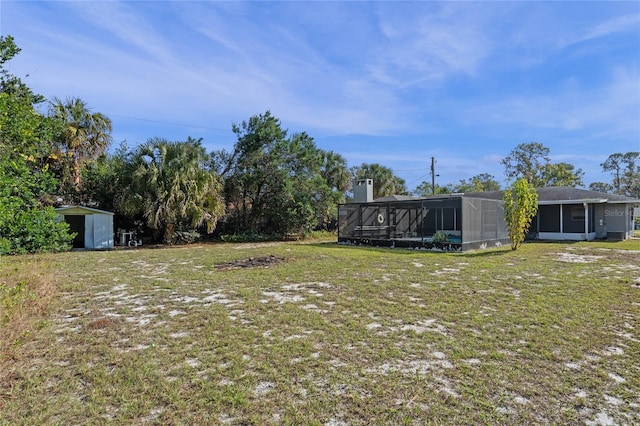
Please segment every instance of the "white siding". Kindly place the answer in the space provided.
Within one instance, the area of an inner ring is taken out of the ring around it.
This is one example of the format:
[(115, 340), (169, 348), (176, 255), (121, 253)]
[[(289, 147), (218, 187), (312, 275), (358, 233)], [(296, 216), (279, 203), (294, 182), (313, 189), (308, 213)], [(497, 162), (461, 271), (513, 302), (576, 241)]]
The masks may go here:
[(93, 216), (93, 249), (110, 249), (114, 247), (113, 234), (113, 216), (109, 215), (97, 215), (90, 215)]

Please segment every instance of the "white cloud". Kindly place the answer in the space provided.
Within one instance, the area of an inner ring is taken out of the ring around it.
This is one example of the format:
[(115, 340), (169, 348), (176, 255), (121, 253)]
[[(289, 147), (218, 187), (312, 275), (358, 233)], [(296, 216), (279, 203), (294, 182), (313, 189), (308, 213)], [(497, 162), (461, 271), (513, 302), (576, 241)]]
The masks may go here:
[(635, 13), (618, 16), (596, 24), (567, 40), (561, 42), (561, 47), (565, 47), (573, 45), (598, 38), (604, 37), (618, 33), (627, 32), (638, 33), (638, 29), (640, 25), (640, 13)]
[(438, 4), (431, 3), (425, 12), (422, 8), (410, 9), (416, 13), (404, 11), (397, 13), (390, 12), (389, 8), (382, 8), (378, 15), (379, 27), (384, 39), (375, 50), (377, 60), (370, 64), (370, 75), (373, 80), (403, 88), (441, 80), (456, 74), (474, 74), (481, 63), (491, 52), (492, 44), (481, 24), (483, 20), (466, 8), (461, 8), (448, 6), (439, 8)]
[(623, 137), (632, 137), (640, 134), (640, 86), (637, 69), (619, 68), (612, 71), (608, 82), (601, 87), (587, 87), (571, 85), (565, 89), (554, 93), (550, 92), (533, 93), (526, 95), (499, 97), (493, 100), (484, 99), (477, 103), (470, 103), (462, 107), (462, 117), (470, 123), (482, 123), (486, 125), (503, 126), (509, 124), (523, 125), (533, 129), (555, 129), (559, 131), (570, 131), (587, 130), (595, 134)]
[[(77, 2), (63, 3), (69, 12), (85, 22), (93, 28), (102, 28), (110, 35), (119, 39), (122, 44), (135, 47), (138, 54), (142, 54), (160, 64), (171, 64), (174, 60), (171, 50), (167, 46), (168, 42), (167, 38), (162, 36), (150, 19), (153, 14), (152, 3), (137, 3), (135, 8), (126, 2)], [(149, 17), (145, 16), (145, 12), (149, 13)]]

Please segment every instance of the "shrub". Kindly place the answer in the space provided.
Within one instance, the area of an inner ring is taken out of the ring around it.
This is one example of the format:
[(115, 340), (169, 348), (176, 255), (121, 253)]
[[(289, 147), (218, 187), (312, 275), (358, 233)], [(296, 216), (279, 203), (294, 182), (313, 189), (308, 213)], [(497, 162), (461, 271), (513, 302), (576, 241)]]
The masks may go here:
[(42, 208), (33, 208), (16, 212), (13, 216), (7, 217), (0, 223), (0, 254), (18, 254), (42, 252), (56, 252), (70, 250), (75, 234), (69, 234), (69, 224), (58, 220), (58, 215), (52, 207)]
[(270, 240), (270, 238), (252, 230), (247, 231), (234, 234), (224, 234), (220, 236), (220, 239), (225, 242), (252, 242), (265, 241)]
[(172, 240), (167, 243), (174, 244), (178, 245), (195, 243), (201, 239), (201, 234), (196, 231), (176, 231)]
[(438, 243), (444, 243), (449, 241), (448, 235), (446, 233), (439, 231), (435, 233), (432, 238), (433, 242)]

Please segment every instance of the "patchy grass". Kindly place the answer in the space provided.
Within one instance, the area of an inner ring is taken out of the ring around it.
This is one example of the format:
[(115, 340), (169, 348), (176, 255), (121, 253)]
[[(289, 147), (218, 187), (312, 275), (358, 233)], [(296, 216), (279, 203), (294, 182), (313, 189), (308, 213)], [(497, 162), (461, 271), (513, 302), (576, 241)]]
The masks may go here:
[[(36, 257), (0, 257), (0, 386), (3, 391), (12, 389), (16, 382), (21, 345), (31, 340), (33, 333), (46, 326), (51, 303), (55, 301), (56, 288), (53, 271), (54, 262), (46, 256)], [(2, 406), (2, 398), (0, 398), (0, 410)]]
[[(106, 252), (72, 252), (53, 256), (3, 259), (6, 266), (28, 261), (59, 265), (56, 310), (15, 349), (13, 380), (1, 390), (0, 420), (9, 424), (94, 424), (113, 423), (202, 424), (488, 424), (639, 424), (640, 420), (640, 241), (618, 243), (531, 243), (514, 252), (507, 249), (458, 254), (339, 246), (331, 242), (198, 245), (161, 250), (129, 250)], [(284, 260), (253, 268), (218, 268), (270, 256)]]

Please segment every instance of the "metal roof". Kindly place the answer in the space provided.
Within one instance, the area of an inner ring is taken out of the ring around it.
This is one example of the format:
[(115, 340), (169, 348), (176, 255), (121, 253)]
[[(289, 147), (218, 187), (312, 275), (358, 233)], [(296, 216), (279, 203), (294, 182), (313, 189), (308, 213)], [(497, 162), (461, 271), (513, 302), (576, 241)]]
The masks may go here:
[[(640, 199), (628, 197), (622, 195), (612, 194), (570, 187), (545, 187), (536, 189), (538, 196), (538, 204), (561, 204), (586, 202), (591, 203), (609, 203), (636, 204), (640, 203)], [(465, 193), (463, 196), (477, 198), (485, 198), (501, 200), (503, 195), (504, 191), (488, 191), (486, 192), (481, 192)]]
[(399, 201), (408, 201), (419, 200), (423, 199), (423, 197), (419, 197), (404, 195), (388, 195), (390, 196), (381, 197), (374, 200), (374, 202), (380, 202)]
[(115, 214), (112, 212), (97, 209), (84, 206), (70, 205), (72, 206), (62, 206), (54, 209), (55, 211), (61, 214), (78, 215), (100, 214), (111, 215)]

